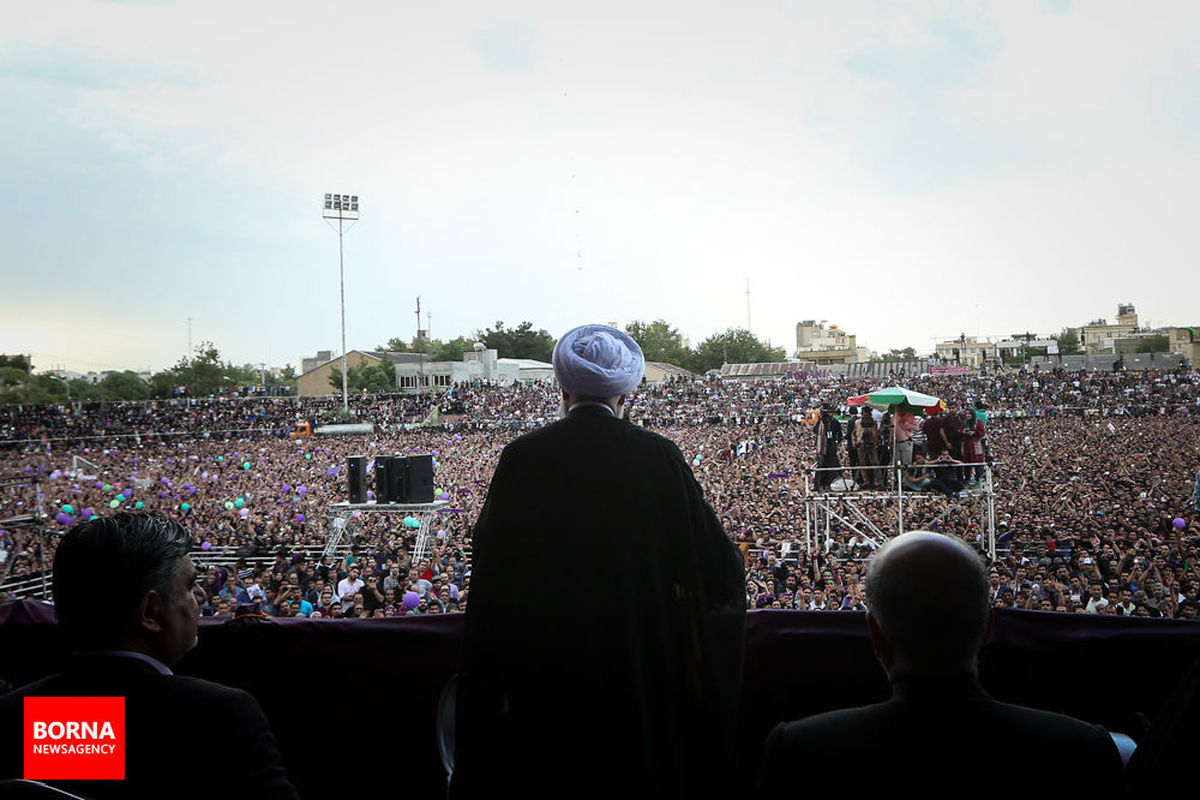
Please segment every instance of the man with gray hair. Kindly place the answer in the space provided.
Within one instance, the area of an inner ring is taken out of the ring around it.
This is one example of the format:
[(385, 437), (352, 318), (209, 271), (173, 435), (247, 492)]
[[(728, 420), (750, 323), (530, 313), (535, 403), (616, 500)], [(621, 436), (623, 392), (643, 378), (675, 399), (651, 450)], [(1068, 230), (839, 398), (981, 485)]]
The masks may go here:
[[(53, 584), (56, 616), (65, 641), (76, 651), (64, 671), (0, 697), (0, 780), (24, 775), (22, 736), (30, 719), (26, 701), (35, 698), (70, 698), (74, 704), (96, 698), (119, 698), (123, 708), (123, 779), (87, 773), (76, 779), (51, 782), (92, 799), (149, 797), (210, 798), (215, 785), (235, 786), (257, 800), (291, 800), (297, 796), (286, 774), (272, 729), (256, 700), (244, 691), (173, 673), (170, 667), (196, 645), (201, 591), (196, 583), (197, 572), (189, 554), (194, 542), (189, 531), (174, 519), (146, 512), (122, 512), (76, 524), (63, 536), (54, 556)], [(197, 754), (215, 742), (221, 743), (220, 756), (199, 766), (207, 780), (196, 780)], [(105, 584), (108, 603), (97, 600), (97, 585)]]
[[(465, 624), (451, 793), (455, 797), (566, 797), (578, 795), (659, 798), (717, 796), (732, 786), (744, 616), (742, 558), (704, 498), (690, 466), (673, 442), (622, 419), (628, 396), (642, 380), (645, 363), (639, 346), (624, 332), (604, 325), (586, 325), (569, 331), (557, 343), (552, 361), (562, 390), (564, 417), (505, 446), (473, 536), (472, 582)], [(560, 590), (549, 603), (535, 603), (527, 588), (543, 589), (549, 580)]]
[(990, 634), (992, 622), (988, 576), (979, 555), (959, 538), (928, 532), (913, 532), (896, 538), (880, 549), (867, 571), (867, 624), (873, 648), (893, 687), (892, 699), (876, 705), (830, 712), (776, 726), (767, 739), (759, 781), (761, 797), (816, 796), (845, 790), (847, 775), (853, 775), (854, 793), (869, 797), (918, 792), (925, 797), (1010, 797), (1012, 782), (995, 779), (996, 759), (1040, 794), (1121, 797), (1127, 796), (1120, 756), (1109, 735), (1102, 729), (1062, 715), (999, 702), (987, 695), (977, 680), (977, 656)]

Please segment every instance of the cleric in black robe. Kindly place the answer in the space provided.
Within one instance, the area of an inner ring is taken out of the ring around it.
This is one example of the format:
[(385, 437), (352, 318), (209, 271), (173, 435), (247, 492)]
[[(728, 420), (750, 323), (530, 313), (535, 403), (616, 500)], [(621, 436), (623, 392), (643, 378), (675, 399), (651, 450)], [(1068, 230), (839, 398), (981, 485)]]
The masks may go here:
[(556, 344), (554, 363), (567, 411), (562, 420), (517, 439), (504, 449), (476, 528), (458, 700), (457, 739), (452, 797), (574, 796), (580, 793), (662, 798), (721, 795), (732, 785), (736, 706), (739, 694), (744, 625), (742, 556), (728, 539), (676, 444), (623, 420), (625, 397), (640, 382), (645, 366), (640, 348), (623, 331), (592, 324), (571, 330)]

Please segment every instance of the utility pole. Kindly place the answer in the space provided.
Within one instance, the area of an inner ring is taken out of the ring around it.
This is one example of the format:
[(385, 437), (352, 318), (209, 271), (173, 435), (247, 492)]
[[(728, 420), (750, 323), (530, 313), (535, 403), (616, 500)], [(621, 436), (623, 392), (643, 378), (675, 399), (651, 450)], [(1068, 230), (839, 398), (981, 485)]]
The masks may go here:
[(745, 291), (746, 299), (747, 323), (747, 331), (752, 332), (751, 324), (750, 301), (750, 288), (749, 279), (747, 276), (746, 281), (746, 287)]
[(418, 393), (422, 393), (424, 386), (423, 374), (424, 356), (424, 347), (421, 335), (420, 322), (421, 311), (420, 296), (417, 296), (415, 313), (416, 317), (416, 336), (419, 359), (418, 378)]
[(193, 351), (192, 348), (192, 319), (189, 315), (187, 318), (187, 332), (188, 330), (187, 339), (188, 343), (186, 357), (190, 363)]

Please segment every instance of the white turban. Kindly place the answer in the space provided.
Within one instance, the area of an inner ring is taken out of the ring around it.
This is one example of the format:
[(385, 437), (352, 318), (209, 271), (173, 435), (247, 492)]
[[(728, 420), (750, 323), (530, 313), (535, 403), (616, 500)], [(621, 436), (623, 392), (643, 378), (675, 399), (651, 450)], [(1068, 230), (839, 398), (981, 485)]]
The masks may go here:
[(627, 394), (639, 384), (644, 374), (644, 356), (638, 344), (625, 333), (615, 328), (603, 325), (585, 325), (576, 328), (563, 335), (557, 343), (553, 355), (553, 364), (556, 375), (563, 390), (574, 396), (606, 398)]

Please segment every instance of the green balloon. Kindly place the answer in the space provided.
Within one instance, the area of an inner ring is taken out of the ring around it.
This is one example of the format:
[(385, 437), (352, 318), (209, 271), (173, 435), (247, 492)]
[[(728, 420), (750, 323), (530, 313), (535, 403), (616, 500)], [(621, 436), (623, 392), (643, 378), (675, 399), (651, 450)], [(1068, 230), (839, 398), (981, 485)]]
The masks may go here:
[(115, 508), (119, 507), (120, 503), (115, 499), (109, 502), (110, 509), (111, 508)]
[(224, 459), (223, 456), (218, 456), (217, 459), (218, 462), (223, 462)]
[(249, 470), (251, 466), (251, 464), (249, 461), (245, 461), (242, 466), (244, 470)]
[(182, 503), (184, 504), (181, 504), (181, 509), (185, 512), (191, 511), (190, 510), (190, 504), (186, 503)]
[(63, 504), (61, 508), (62, 512), (68, 514), (73, 514), (73, 509), (72, 505), (68, 504)]
[(235, 506), (239, 508), (243, 507), (245, 503), (244, 497), (239, 496), (235, 501)]
[(113, 488), (108, 484), (104, 484), (102, 488), (103, 491), (109, 491)]
[(137, 501), (135, 504), (135, 508), (139, 509), (143, 509), (145, 504), (141, 501)]
[(234, 504), (230, 501), (226, 501), (224, 504), (225, 509), (227, 510), (231, 510), (234, 508)]
[(124, 502), (126, 498), (125, 497), (123, 493), (122, 494), (118, 494), (116, 497), (116, 501), (119, 503)]

